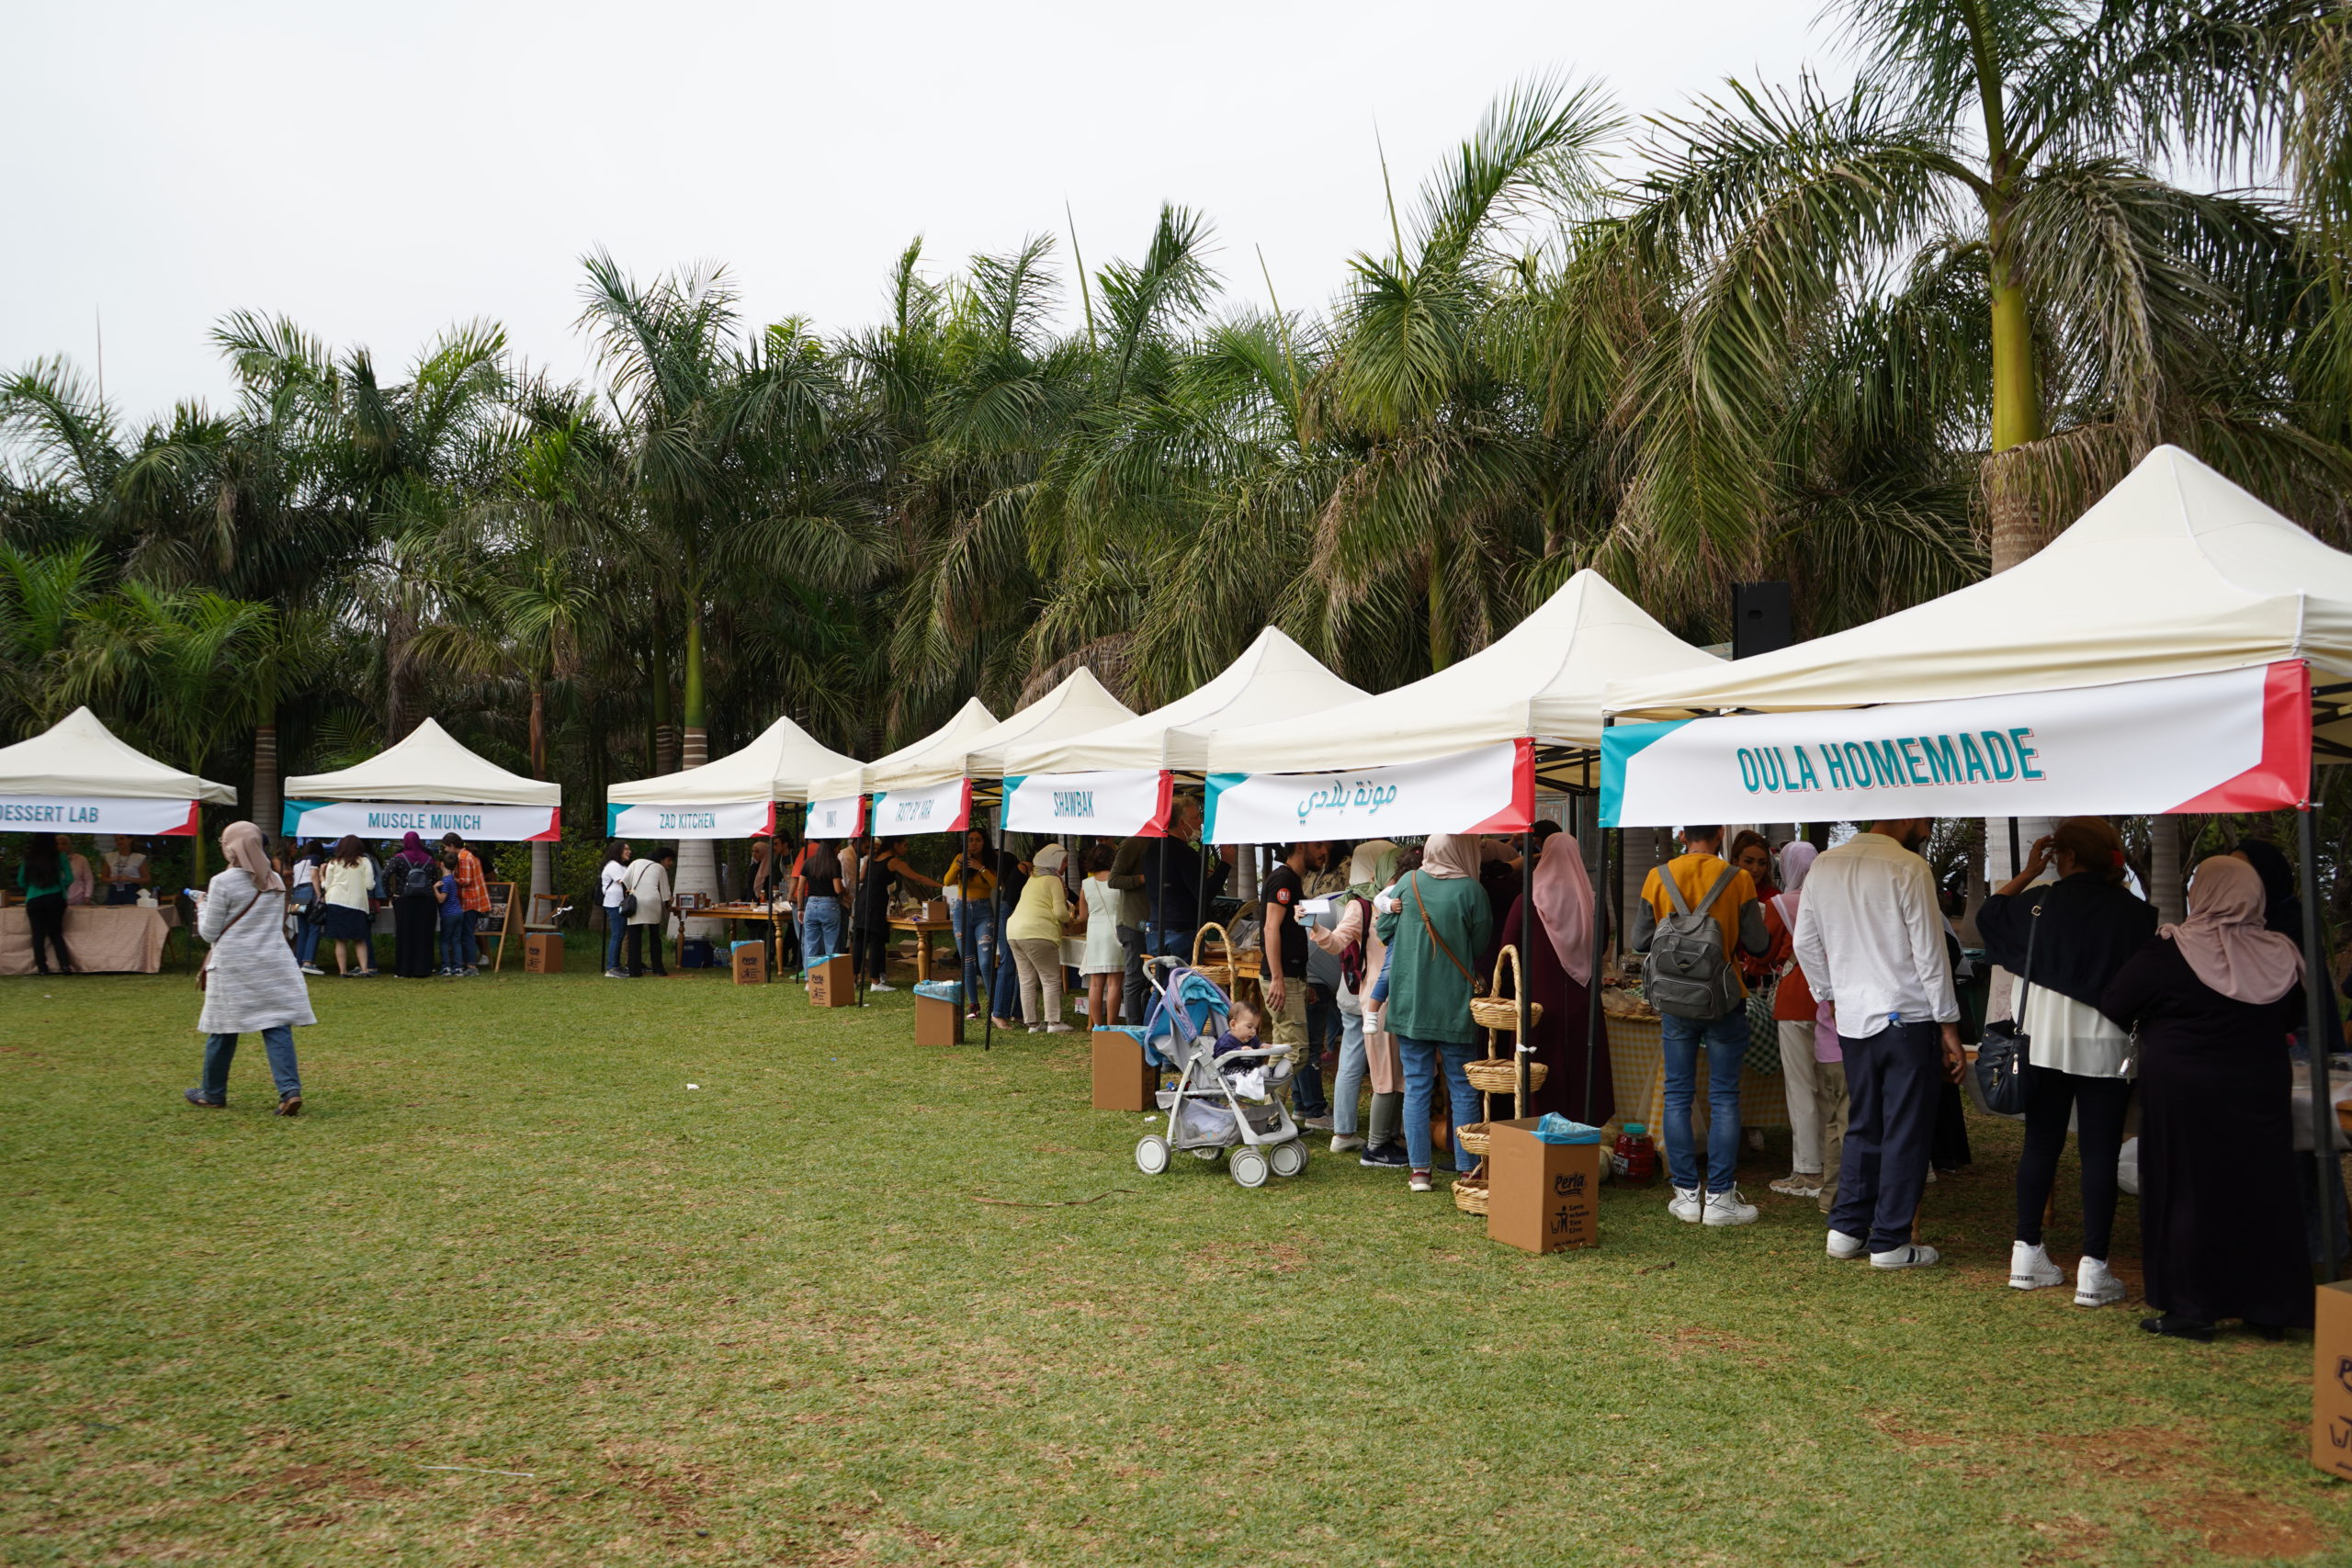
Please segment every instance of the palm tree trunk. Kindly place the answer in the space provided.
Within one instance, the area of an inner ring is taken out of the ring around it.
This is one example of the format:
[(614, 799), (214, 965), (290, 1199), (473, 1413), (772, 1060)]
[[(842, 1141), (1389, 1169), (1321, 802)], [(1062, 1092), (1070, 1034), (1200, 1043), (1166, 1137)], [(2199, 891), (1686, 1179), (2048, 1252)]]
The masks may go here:
[[(545, 748), (545, 695), (543, 682), (535, 677), (530, 690), (529, 746), (533, 777), (543, 780), (548, 776)], [(526, 914), (539, 908), (539, 898), (553, 892), (553, 845), (545, 840), (531, 842), (529, 901), (526, 905)]]
[[(684, 767), (695, 768), (708, 761), (707, 715), (705, 703), (703, 621), (699, 604), (689, 610), (683, 675)], [(718, 891), (717, 861), (712, 840), (692, 840), (680, 841), (675, 888), (679, 892), (695, 892), (716, 897)], [(698, 920), (682, 923), (681, 935), (709, 936), (717, 923)]]
[(277, 730), (272, 711), (255, 727), (251, 818), (268, 839), (278, 838), (281, 825), (282, 806)]
[(1432, 541), (1428, 573), (1428, 632), (1431, 672), (1443, 670), (1451, 664), (1453, 641), (1451, 622), (1444, 596), (1444, 569), (1442, 542)]

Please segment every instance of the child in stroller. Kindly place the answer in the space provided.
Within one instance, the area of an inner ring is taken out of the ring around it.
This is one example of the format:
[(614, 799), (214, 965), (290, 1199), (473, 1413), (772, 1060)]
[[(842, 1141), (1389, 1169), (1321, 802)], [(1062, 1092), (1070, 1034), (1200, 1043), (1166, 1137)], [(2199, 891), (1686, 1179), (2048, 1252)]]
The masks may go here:
[(1264, 1184), (1270, 1173), (1289, 1177), (1305, 1170), (1307, 1151), (1277, 1092), (1292, 1070), (1292, 1046), (1261, 1046), (1257, 1041), (1258, 1014), (1248, 1003), (1232, 1001), (1204, 976), (1171, 960), (1151, 960), (1146, 971), (1159, 994), (1146, 1022), (1146, 1037), (1178, 1071), (1176, 1087), (1159, 1093), (1159, 1103), (1168, 1113), (1167, 1133), (1145, 1134), (1136, 1148), (1136, 1165), (1148, 1176), (1166, 1172), (1175, 1150), (1186, 1150), (1207, 1161), (1230, 1149), (1227, 1170), (1237, 1183), (1251, 1189)]

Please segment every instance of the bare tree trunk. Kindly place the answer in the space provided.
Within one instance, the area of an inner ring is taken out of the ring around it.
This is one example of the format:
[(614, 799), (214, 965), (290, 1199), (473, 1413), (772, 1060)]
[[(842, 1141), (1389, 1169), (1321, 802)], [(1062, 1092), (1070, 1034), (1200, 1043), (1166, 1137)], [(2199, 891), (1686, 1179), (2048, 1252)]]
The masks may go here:
[[(531, 843), (529, 898), (525, 908), (526, 916), (540, 908), (540, 899), (553, 892), (554, 844), (545, 840), (537, 840)], [(529, 746), (533, 777), (543, 780), (548, 777), (545, 741), (545, 694), (543, 685), (535, 681), (530, 693)], [(600, 801), (592, 809), (601, 808)]]
[(282, 811), (279, 766), (276, 728), (273, 713), (255, 728), (252, 799), (250, 803), (251, 820), (260, 829), (266, 839), (275, 840), (280, 835)]
[[(704, 839), (680, 841), (675, 888), (678, 893), (695, 892), (715, 897), (718, 890), (714, 840)], [(683, 766), (689, 769), (703, 766), (707, 761), (707, 729), (698, 726), (684, 729)], [(707, 920), (682, 921), (681, 936), (709, 937), (719, 933), (722, 922)]]

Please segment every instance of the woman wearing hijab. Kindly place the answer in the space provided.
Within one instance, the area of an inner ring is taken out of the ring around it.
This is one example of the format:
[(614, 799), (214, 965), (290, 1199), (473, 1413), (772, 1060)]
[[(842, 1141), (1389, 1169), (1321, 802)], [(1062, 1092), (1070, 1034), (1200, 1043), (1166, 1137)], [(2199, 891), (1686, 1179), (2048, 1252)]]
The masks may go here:
[(301, 1110), (302, 1099), (291, 1028), (315, 1023), (302, 975), (281, 932), (288, 889), (268, 861), (262, 834), (252, 822), (228, 824), (219, 840), (229, 865), (210, 880), (198, 919), (198, 934), (212, 947), (201, 974), (205, 995), (197, 1027), (208, 1035), (199, 1086), (184, 1091), (187, 1102), (202, 1109), (224, 1109), (229, 1074), (241, 1032), (260, 1032), (278, 1098), (277, 1114), (292, 1117)]
[(2312, 1324), (2312, 1291), (2303, 1251), (2291, 1131), (2291, 1077), (2285, 1036), (2296, 1018), (2303, 959), (2296, 943), (2265, 927), (2265, 891), (2256, 871), (2237, 858), (2215, 857), (2199, 863), (2188, 891), (2188, 919), (2162, 929), (2126, 963), (2100, 998), (2100, 1009), (2120, 1027), (2137, 1030), (2142, 1098), (2140, 1165), (2144, 1295), (2160, 1314), (2142, 1321), (2151, 1333), (2210, 1341), (2217, 1322), (2236, 1317), (2267, 1338)]
[[(1396, 1034), (1406, 1079), (1404, 1113), (1411, 1191), (1430, 1191), (1433, 1149), (1429, 1120), (1441, 1071), (1449, 1092), (1453, 1126), (1469, 1125), (1482, 1119), (1481, 1099), (1466, 1078), (1465, 1066), (1476, 1053), (1476, 1027), (1470, 1017), (1474, 964), (1486, 950), (1493, 927), (1492, 908), (1480, 884), (1480, 840), (1465, 835), (1437, 835), (1426, 841), (1421, 867), (1402, 878), (1392, 903), (1374, 923), (1379, 938), (1395, 948), (1384, 1019)], [(1466, 1175), (1476, 1162), (1457, 1145), (1453, 1152), (1455, 1171)]]
[(438, 902), (435, 887), (441, 872), (416, 831), (406, 832), (401, 848), (388, 862), (387, 881), (394, 909), (395, 974), (401, 977), (432, 977), (436, 966), (438, 930)]
[[(1409, 1163), (1400, 1133), (1405, 1081), (1394, 1035), (1365, 1026), (1372, 986), (1385, 951), (1374, 931), (1373, 900), (1396, 879), (1399, 852), (1395, 842), (1383, 839), (1358, 843), (1349, 862), (1341, 911), (1332, 928), (1308, 927), (1306, 933), (1317, 947), (1340, 960), (1340, 981), (1336, 996), (1342, 1029), (1340, 1057), (1333, 1089), (1333, 1153), (1360, 1151), (1360, 1164), (1370, 1168), (1405, 1168)], [(1359, 1134), (1359, 1096), (1368, 1077), (1372, 1093), (1368, 1137)]]
[[(2063, 1286), (2068, 1276), (2050, 1257), (2041, 1232), (2071, 1121), (2075, 1125), (2079, 1152), (2083, 1254), (2075, 1278), (2075, 1305), (2094, 1308), (2121, 1302), (2128, 1292), (2107, 1265), (2119, 1190), (2118, 1163), (2132, 1088), (2134, 1055), (2129, 1033), (2100, 1010), (2109, 986), (2156, 931), (2157, 913), (2122, 886), (2127, 865), (2120, 833), (2104, 818), (2076, 816), (2035, 842), (2024, 868), (1981, 906), (1976, 921), (1992, 960), (2024, 979), (2019, 1027), (2031, 1042), (2023, 1076), (2026, 1133), (2017, 1171), (2016, 1230), (2008, 1284), (2020, 1291)], [(2060, 879), (2038, 890), (2031, 885), (2054, 863)]]
[[(1592, 1104), (1584, 1105), (1595, 898), (1574, 836), (1555, 832), (1537, 843), (1533, 886), (1535, 930), (1531, 946), (1521, 953), (1532, 1000), (1544, 1010), (1530, 1033), (1536, 1058), (1549, 1068), (1544, 1085), (1533, 1091), (1524, 1113), (1532, 1117), (1554, 1111), (1597, 1126), (1614, 1117), (1613, 1084), (1604, 1034), (1592, 1073)], [(1503, 945), (1519, 945), (1523, 918), (1521, 897), (1513, 896), (1482, 960), (1490, 973)]]
[(1769, 955), (1778, 954), (1781, 966), (1773, 993), (1773, 1013), (1792, 1131), (1792, 1175), (1770, 1184), (1773, 1191), (1819, 1200), (1825, 1211), (1832, 1204), (1840, 1170), (1848, 1105), (1844, 1068), (1832, 1010), (1815, 1001), (1802, 968), (1791, 956), (1792, 940), (1801, 905), (1803, 886), (1820, 850), (1810, 842), (1799, 839), (1783, 846), (1780, 858), (1783, 886), (1763, 895)]

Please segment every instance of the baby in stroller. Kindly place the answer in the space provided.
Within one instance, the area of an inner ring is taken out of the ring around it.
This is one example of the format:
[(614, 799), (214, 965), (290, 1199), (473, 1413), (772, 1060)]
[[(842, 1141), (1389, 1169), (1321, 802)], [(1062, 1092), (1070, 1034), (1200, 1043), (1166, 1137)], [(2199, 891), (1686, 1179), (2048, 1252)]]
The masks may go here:
[(1227, 1171), (1240, 1186), (1261, 1186), (1270, 1175), (1295, 1176), (1306, 1168), (1306, 1150), (1277, 1092), (1289, 1077), (1293, 1047), (1261, 1045), (1257, 1039), (1261, 1018), (1253, 1005), (1227, 998), (1207, 977), (1183, 965), (1168, 965), (1166, 978), (1150, 974), (1161, 995), (1146, 1026), (1147, 1037), (1178, 1071), (1177, 1085), (1157, 1098), (1168, 1114), (1167, 1134), (1148, 1134), (1135, 1150), (1138, 1169), (1155, 1176), (1169, 1168), (1173, 1150), (1185, 1150), (1206, 1161), (1230, 1150)]

